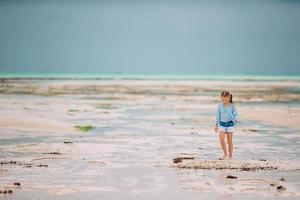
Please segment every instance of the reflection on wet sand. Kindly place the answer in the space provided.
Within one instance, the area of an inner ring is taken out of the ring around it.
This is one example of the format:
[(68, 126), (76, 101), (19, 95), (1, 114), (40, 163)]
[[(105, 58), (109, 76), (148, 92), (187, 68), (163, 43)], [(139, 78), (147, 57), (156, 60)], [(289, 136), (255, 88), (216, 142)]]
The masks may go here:
[[(2, 79), (0, 86), (0, 178), (0, 195), (15, 199), (29, 199), (41, 197), (45, 199), (52, 199), (58, 196), (75, 199), (91, 198), (116, 199), (130, 199), (134, 198), (153, 199), (159, 197), (163, 199), (188, 199), (210, 198), (214, 199), (282, 197), (298, 198), (300, 185), (299, 163), (300, 127), (300, 82), (296, 80), (277, 81), (231, 80), (222, 81), (180, 80), (68, 80)], [(221, 154), (217, 136), (212, 130), (216, 105), (219, 99), (219, 91), (223, 89), (228, 89), (233, 93), (242, 121), (234, 137), (234, 160), (221, 161), (217, 159)]]

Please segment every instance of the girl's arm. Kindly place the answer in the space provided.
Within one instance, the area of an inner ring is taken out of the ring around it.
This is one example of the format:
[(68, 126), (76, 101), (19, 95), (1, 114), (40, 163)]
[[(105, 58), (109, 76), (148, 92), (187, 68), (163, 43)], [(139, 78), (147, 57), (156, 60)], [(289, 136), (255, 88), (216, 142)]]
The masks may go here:
[(216, 134), (218, 131), (218, 125), (220, 121), (220, 110), (219, 105), (218, 105), (216, 113), (216, 116), (214, 130)]
[(236, 122), (239, 122), (239, 114), (238, 113), (235, 105), (233, 105), (233, 115)]
[(221, 118), (220, 113), (220, 109), (219, 104), (218, 104), (216, 112), (216, 116), (215, 123), (217, 126), (220, 122), (220, 116)]

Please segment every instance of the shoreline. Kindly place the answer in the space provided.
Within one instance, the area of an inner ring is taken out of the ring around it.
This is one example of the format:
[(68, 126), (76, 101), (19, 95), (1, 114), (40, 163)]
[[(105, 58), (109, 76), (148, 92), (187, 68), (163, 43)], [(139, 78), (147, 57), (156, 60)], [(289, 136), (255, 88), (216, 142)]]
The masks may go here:
[(214, 81), (219, 80), (248, 81), (279, 81), (277, 80), (286, 81), (291, 80), (300, 81), (300, 74), (288, 74), (284, 75), (280, 74), (217, 74), (196, 74), (198, 73), (190, 74), (182, 74), (178, 73), (173, 74), (167, 73), (156, 74), (146, 73), (129, 74), (121, 73), (0, 73), (0, 80), (10, 79), (21, 80), (76, 80), (186, 80), (209, 80)]

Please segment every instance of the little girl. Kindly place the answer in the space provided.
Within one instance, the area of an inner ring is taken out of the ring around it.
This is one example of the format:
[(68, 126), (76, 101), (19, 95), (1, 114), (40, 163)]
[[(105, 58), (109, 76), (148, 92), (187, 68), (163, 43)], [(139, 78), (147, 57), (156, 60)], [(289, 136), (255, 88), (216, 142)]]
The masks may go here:
[(225, 160), (227, 156), (226, 145), (224, 141), (225, 139), (225, 134), (227, 134), (227, 140), (229, 147), (229, 159), (232, 159), (233, 146), (232, 141), (232, 136), (238, 121), (238, 115), (237, 110), (232, 100), (232, 94), (231, 94), (227, 91), (222, 91), (221, 96), (221, 103), (218, 104), (216, 115), (216, 123), (214, 129), (216, 133), (219, 131), (219, 135), (220, 143), (224, 153), (222, 158), (219, 159)]

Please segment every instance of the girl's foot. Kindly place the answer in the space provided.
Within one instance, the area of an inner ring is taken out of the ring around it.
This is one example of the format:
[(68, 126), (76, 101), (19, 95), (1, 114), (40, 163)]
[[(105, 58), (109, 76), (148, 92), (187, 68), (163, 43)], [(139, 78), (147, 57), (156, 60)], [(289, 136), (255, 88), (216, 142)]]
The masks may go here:
[(229, 160), (232, 160), (234, 158), (230, 157), (229, 156)]
[(219, 158), (219, 160), (226, 160), (227, 155), (225, 153), (222, 158)]
[(227, 154), (223, 155), (223, 160), (226, 160), (227, 155), (225, 155)]

